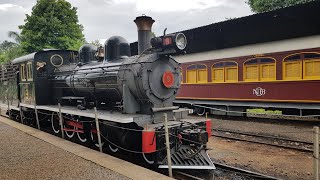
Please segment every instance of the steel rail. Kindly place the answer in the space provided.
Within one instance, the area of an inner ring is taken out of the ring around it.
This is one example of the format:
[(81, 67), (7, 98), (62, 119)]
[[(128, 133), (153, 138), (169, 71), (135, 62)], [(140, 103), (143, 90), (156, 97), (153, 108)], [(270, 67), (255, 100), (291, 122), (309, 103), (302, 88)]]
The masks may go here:
[(215, 164), (216, 168), (219, 168), (223, 170), (231, 171), (245, 175), (252, 177), (254, 177), (256, 179), (268, 179), (273, 180), (280, 179), (272, 176), (271, 176), (248, 170), (232, 166), (216, 162), (212, 162)]
[[(201, 180), (205, 180), (205, 179), (198, 177), (195, 176), (184, 172), (178, 171), (173, 171), (173, 174), (177, 174), (187, 177), (188, 179)], [(174, 177), (177, 178), (178, 180), (178, 177)]]
[(299, 143), (303, 143), (313, 145), (313, 144), (314, 143), (305, 141), (290, 139), (291, 138), (286, 138), (277, 136), (267, 135), (260, 134), (249, 132), (242, 132), (230, 129), (215, 128), (211, 129), (214, 131), (221, 132), (226, 132), (238, 134), (242, 135), (251, 136), (259, 137), (263, 138), (278, 139), (276, 140), (290, 141)]
[[(253, 140), (251, 140), (235, 137), (226, 136), (222, 135), (212, 134), (212, 136), (223, 138), (225, 138), (239, 141), (243, 141), (247, 142), (260, 144), (273, 146), (278, 147), (290, 149), (296, 150), (304, 152), (313, 152), (313, 150), (312, 149), (297, 147), (290, 146), (278, 144), (276, 144), (265, 142)], [(232, 133), (241, 135), (241, 133), (231, 132), (233, 131), (229, 132)], [(308, 144), (306, 145), (312, 145), (312, 143)], [(265, 137), (258, 137), (261, 138), (267, 138)], [(226, 131), (224, 132), (228, 132), (230, 131)], [(247, 135), (245, 136), (249, 136), (251, 135)], [(292, 141), (290, 142), (294, 142), (296, 141)], [(268, 139), (273, 139), (271, 138), (270, 138)], [(253, 137), (255, 137), (254, 135)]]

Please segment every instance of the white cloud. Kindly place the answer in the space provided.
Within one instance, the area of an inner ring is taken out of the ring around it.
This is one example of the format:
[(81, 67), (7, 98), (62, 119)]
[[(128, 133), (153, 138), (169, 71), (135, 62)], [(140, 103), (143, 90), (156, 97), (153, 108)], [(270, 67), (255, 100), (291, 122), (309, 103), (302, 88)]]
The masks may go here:
[(7, 40), (9, 39), (8, 35), (8, 31), (19, 31), (18, 26), (22, 24), (26, 13), (30, 13), (31, 12), (31, 8), (25, 8), (21, 5), (8, 3), (2, 3), (4, 4), (0, 4), (0, 22), (1, 26), (0, 27), (0, 41)]
[(223, 0), (163, 0), (159, 1), (143, 0), (137, 0), (136, 4), (137, 6), (137, 10), (140, 11), (153, 11), (158, 12), (187, 11), (193, 9), (204, 9), (221, 5), (221, 4)]
[(15, 6), (16, 5), (11, 4), (0, 4), (0, 10), (5, 11), (9, 10), (7, 9)]
[(0, 4), (0, 11), (7, 11), (13, 8), (18, 9), (19, 9), (26, 12), (28, 10), (25, 9), (21, 6), (20, 6), (13, 4)]
[[(145, 14), (152, 17), (156, 22), (154, 23), (153, 30), (157, 35), (161, 35), (166, 27), (168, 28), (168, 33), (180, 31), (205, 25), (231, 18), (244, 16), (252, 14), (249, 7), (245, 2), (247, 0), (67, 0), (73, 6), (78, 8), (79, 23), (84, 26), (84, 33), (87, 41), (90, 42), (97, 39), (107, 39), (112, 36), (117, 35), (123, 36), (130, 42), (137, 41), (137, 33), (136, 26), (133, 21), (138, 16)], [(7, 31), (18, 31), (18, 26), (24, 24), (25, 14), (30, 14), (32, 7), (36, 4), (36, 0), (0, 0), (0, 41), (7, 39)]]

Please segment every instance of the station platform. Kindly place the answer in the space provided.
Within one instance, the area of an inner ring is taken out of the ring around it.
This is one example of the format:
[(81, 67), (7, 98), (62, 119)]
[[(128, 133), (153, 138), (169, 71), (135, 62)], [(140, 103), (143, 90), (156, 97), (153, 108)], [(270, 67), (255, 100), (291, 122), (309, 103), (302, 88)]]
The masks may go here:
[(122, 180), (131, 179), (170, 179), (169, 177), (133, 164), (123, 160), (113, 157), (63, 139), (38, 130), (21, 124), (0, 116), (0, 179), (4, 180), (37, 179), (118, 179)]

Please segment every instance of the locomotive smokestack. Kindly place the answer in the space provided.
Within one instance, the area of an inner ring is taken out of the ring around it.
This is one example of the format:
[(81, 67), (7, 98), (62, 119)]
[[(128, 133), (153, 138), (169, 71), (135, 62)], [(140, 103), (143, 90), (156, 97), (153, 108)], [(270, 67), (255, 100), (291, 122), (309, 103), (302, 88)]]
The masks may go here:
[(133, 21), (136, 23), (138, 31), (138, 54), (140, 54), (146, 49), (150, 48), (151, 46), (150, 42), (151, 38), (151, 32), (152, 24), (155, 22), (151, 17), (143, 15), (144, 16), (135, 17), (137, 18)]

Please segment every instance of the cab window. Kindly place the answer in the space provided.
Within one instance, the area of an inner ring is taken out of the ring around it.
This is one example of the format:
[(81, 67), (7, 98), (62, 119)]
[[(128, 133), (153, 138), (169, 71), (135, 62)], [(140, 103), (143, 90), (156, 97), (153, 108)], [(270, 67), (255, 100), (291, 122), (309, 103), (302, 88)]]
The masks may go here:
[(33, 79), (32, 63), (33, 62), (28, 62), (26, 68), (27, 66), (27, 81), (32, 81)]
[(22, 81), (26, 81), (25, 67), (25, 64), (21, 64), (20, 67), (20, 80)]

